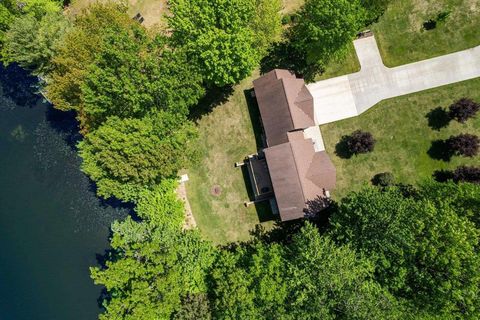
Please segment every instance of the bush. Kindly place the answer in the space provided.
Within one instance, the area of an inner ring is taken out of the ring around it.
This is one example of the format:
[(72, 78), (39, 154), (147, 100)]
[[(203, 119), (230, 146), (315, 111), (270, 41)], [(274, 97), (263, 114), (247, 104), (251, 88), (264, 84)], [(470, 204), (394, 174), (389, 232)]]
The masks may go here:
[(376, 186), (385, 187), (392, 186), (394, 183), (394, 177), (392, 173), (390, 172), (382, 172), (384, 173), (379, 173), (375, 175), (372, 179), (372, 184)]
[(468, 166), (459, 166), (454, 170), (453, 175), (453, 180), (456, 182), (469, 182), (473, 183), (480, 184), (480, 167)]
[(449, 106), (449, 114), (450, 118), (454, 119), (461, 123), (465, 123), (468, 119), (474, 117), (480, 109), (480, 104), (479, 104), (472, 100), (467, 98), (462, 98)]
[(446, 141), (448, 146), (452, 152), (456, 155), (462, 155), (468, 157), (472, 157), (478, 154), (479, 149), (480, 145), (480, 140), (477, 135), (467, 134), (461, 134), (457, 136), (452, 136)]
[(353, 154), (367, 153), (373, 151), (376, 141), (373, 137), (371, 133), (362, 131), (361, 130), (357, 130), (352, 133), (347, 142), (348, 150)]

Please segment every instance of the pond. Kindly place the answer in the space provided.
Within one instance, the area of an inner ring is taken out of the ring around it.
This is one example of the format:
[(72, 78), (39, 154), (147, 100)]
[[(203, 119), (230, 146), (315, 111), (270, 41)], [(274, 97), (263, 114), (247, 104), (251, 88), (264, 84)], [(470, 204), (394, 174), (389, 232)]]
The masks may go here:
[(89, 266), (97, 265), (97, 257), (103, 254), (108, 247), (109, 226), (113, 220), (125, 218), (127, 210), (99, 200), (90, 181), (80, 170), (81, 161), (75, 151), (75, 142), (79, 138), (73, 114), (56, 111), (35, 94), (35, 79), (27, 76), (25, 72), (14, 66), (5, 69), (0, 66), (0, 242), (2, 246), (0, 252), (0, 320), (11, 320), (96, 319), (101, 311), (97, 301), (101, 293), (101, 288), (94, 285), (89, 276)]

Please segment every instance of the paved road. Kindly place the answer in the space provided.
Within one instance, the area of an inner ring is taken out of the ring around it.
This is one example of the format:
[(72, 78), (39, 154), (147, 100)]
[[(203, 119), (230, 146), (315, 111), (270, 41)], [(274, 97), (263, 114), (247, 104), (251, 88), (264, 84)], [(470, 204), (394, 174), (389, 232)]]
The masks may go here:
[(361, 71), (356, 73), (321, 81), (307, 86), (314, 98), (315, 118), (316, 124), (324, 124), (359, 115), (382, 100), (428, 89), (470, 79), (480, 77), (480, 46), (462, 51), (393, 68), (384, 67), (374, 36), (353, 41), (361, 67)]

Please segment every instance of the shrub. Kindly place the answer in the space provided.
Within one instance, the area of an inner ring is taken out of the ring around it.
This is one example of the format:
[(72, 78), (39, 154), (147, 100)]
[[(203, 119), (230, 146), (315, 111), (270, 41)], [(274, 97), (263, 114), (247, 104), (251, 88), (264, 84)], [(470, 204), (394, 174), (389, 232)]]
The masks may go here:
[(449, 114), (450, 118), (454, 119), (461, 123), (465, 123), (468, 119), (474, 117), (480, 109), (480, 104), (479, 104), (472, 100), (467, 98), (462, 98), (449, 106)]
[(480, 167), (468, 166), (459, 166), (454, 170), (453, 175), (453, 180), (456, 182), (469, 182), (473, 183), (480, 184)]
[(361, 130), (357, 130), (352, 133), (347, 142), (348, 150), (353, 154), (367, 153), (373, 151), (376, 142), (371, 133), (362, 131)]
[(452, 136), (446, 141), (448, 146), (453, 153), (457, 155), (462, 155), (468, 157), (472, 157), (478, 154), (479, 149), (480, 145), (480, 140), (477, 135), (467, 134), (461, 134), (457, 136)]
[(376, 186), (385, 187), (392, 186), (394, 183), (394, 177), (392, 173), (390, 172), (383, 172), (375, 175), (372, 179), (372, 184)]

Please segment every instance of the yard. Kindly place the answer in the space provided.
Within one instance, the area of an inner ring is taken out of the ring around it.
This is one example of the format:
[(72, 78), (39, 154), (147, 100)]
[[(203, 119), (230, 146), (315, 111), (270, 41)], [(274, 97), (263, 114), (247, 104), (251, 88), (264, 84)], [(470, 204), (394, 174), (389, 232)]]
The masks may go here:
[[(328, 151), (337, 167), (338, 189), (334, 196), (338, 198), (368, 182), (375, 173), (386, 171), (393, 171), (398, 181), (413, 183), (429, 177), (435, 169), (452, 168), (461, 163), (473, 163), (479, 159), (454, 158), (448, 163), (430, 158), (427, 153), (433, 140), (441, 139), (460, 132), (480, 133), (480, 119), (471, 120), (465, 126), (452, 121), (447, 127), (437, 131), (430, 128), (426, 116), (433, 108), (448, 106), (453, 100), (465, 96), (480, 100), (480, 79), (477, 79), (383, 102), (365, 114), (357, 118), (322, 126), (322, 131)], [(257, 118), (255, 107), (247, 102), (249, 95), (247, 90), (252, 88), (252, 82), (259, 74), (255, 74), (235, 87), (232, 95), (198, 120), (200, 162), (188, 171), (191, 180), (187, 183), (188, 195), (196, 221), (203, 235), (214, 242), (223, 244), (232, 241), (248, 239), (250, 230), (261, 221), (266, 228), (272, 227), (271, 215), (266, 205), (245, 207), (243, 202), (248, 200), (248, 181), (240, 169), (234, 167), (234, 163), (257, 150), (254, 132), (257, 127), (251, 120)], [(426, 1), (414, 0), (398, 0), (372, 28), (380, 46), (385, 63), (389, 66), (402, 64), (460, 50), (480, 44), (480, 40), (473, 37), (479, 26), (480, 7), (474, 0), (435, 0), (436, 7)], [(342, 135), (348, 134), (356, 129), (363, 129), (372, 132), (378, 141), (375, 152), (346, 160), (335, 156), (335, 146)], [(358, 71), (359, 64), (352, 46), (345, 60), (332, 62), (321, 79)], [(421, 27), (424, 21), (446, 10), (450, 12), (445, 21), (432, 30), (422, 31)], [(303, 1), (284, 1), (285, 11), (298, 7)]]
[(259, 76), (257, 73), (241, 82), (234, 90), (228, 101), (216, 105), (211, 112), (201, 117), (198, 121), (198, 127), (200, 134), (198, 147), (200, 160), (198, 164), (188, 170), (190, 179), (187, 183), (188, 198), (197, 224), (203, 235), (217, 243), (226, 243), (230, 241), (245, 240), (249, 239), (249, 233), (260, 221), (265, 220), (264, 226), (268, 228), (273, 224), (271, 214), (267, 203), (245, 207), (244, 202), (249, 200), (249, 180), (245, 178), (243, 170), (234, 166), (235, 162), (241, 161), (248, 155), (257, 152), (257, 142), (253, 131), (259, 129), (258, 124), (259, 118), (258, 111), (252, 103), (246, 104), (253, 100), (249, 94), (249, 90), (252, 86), (252, 80)]
[[(167, 0), (128, 0), (128, 4), (129, 6), (128, 10), (129, 14), (133, 17), (139, 12), (145, 19), (143, 23), (146, 27), (150, 27), (154, 25), (163, 23), (164, 19), (163, 19), (166, 9), (167, 4)], [(70, 6), (70, 10), (74, 13), (78, 13), (92, 3), (104, 0), (73, 0)]]
[[(452, 169), (461, 164), (473, 165), (479, 163), (478, 157), (474, 158), (454, 157), (448, 162), (433, 159), (428, 153), (433, 141), (447, 138), (451, 135), (462, 133), (471, 133), (480, 135), (480, 117), (468, 121), (464, 125), (452, 120), (447, 127), (438, 130), (433, 128), (435, 124), (435, 119), (429, 120), (427, 114), (438, 107), (447, 108), (453, 101), (462, 97), (470, 97), (480, 102), (480, 79), (467, 81), (414, 94), (384, 101), (360, 116), (322, 126), (321, 129), (327, 150), (337, 169), (337, 189), (334, 194), (336, 198), (340, 198), (348, 192), (359, 188), (366, 183), (377, 173), (388, 171), (393, 173), (398, 182), (413, 183), (429, 178), (436, 169)], [(336, 146), (343, 135), (347, 135), (357, 129), (371, 132), (377, 141), (375, 149), (372, 153), (355, 156), (349, 159), (343, 159), (336, 154)]]

